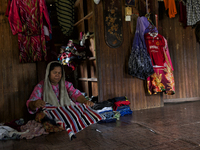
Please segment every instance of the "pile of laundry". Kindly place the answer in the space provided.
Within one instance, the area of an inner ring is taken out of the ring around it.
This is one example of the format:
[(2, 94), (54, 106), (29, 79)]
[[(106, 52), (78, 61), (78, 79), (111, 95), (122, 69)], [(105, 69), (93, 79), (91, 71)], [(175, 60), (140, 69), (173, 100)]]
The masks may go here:
[(4, 123), (0, 125), (0, 140), (4, 140), (25, 139), (31, 139), (38, 136), (45, 134), (49, 134), (50, 133), (46, 132), (41, 123), (34, 121), (36, 120), (31, 120), (26, 123), (26, 125), (24, 121), (22, 117), (21, 119), (17, 120), (14, 120), (10, 122)]
[[(131, 111), (129, 104), (130, 106), (130, 102), (125, 95), (121, 97), (116, 97), (112, 99), (108, 99), (107, 101), (99, 102), (94, 101), (96, 102), (95, 103), (93, 107), (92, 105), (92, 109), (96, 110), (97, 112), (105, 117), (106, 118), (98, 122), (99, 123), (105, 123), (112, 122), (116, 122), (116, 120), (120, 120), (120, 116), (122, 116), (132, 114), (132, 109)], [(92, 99), (91, 101), (93, 101)], [(96, 98), (95, 99), (96, 101)]]

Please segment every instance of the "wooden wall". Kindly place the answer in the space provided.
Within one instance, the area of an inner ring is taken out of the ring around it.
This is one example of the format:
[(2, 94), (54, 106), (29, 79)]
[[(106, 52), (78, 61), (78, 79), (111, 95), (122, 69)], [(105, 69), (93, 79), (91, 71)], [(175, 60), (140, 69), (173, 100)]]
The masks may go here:
[[(200, 87), (200, 46), (198, 42), (196, 42), (195, 32), (195, 28), (191, 26), (184, 29), (182, 23), (179, 22), (179, 14), (176, 15), (175, 18), (170, 19), (167, 15), (168, 14), (164, 13), (163, 18), (164, 19), (159, 20), (159, 32), (167, 39), (168, 43), (169, 50), (173, 65), (174, 69), (175, 85), (175, 95), (171, 96), (168, 96), (164, 95), (164, 101), (167, 102), (191, 101), (196, 100), (200, 100), (200, 91), (199, 93)], [(177, 10), (179, 13), (179, 6), (177, 2), (176, 7), (177, 5)]]
[(12, 119), (17, 119), (22, 118), (26, 119), (29, 117), (27, 109), (25, 104), (31, 93), (37, 81), (36, 70), (36, 64), (34, 63), (19, 64), (19, 55), (18, 46), (17, 35), (14, 36), (11, 31), (8, 19), (5, 15), (5, 13), (7, 5), (7, 1), (0, 0), (0, 122), (4, 122), (14, 120)]
[(95, 9), (96, 27), (95, 33), (96, 33), (96, 44), (97, 59), (98, 71), (99, 97), (99, 101), (103, 101), (112, 98), (120, 96), (127, 96), (131, 103), (131, 109), (134, 110), (145, 109), (159, 107), (163, 106), (163, 99), (162, 95), (158, 94), (159, 95), (148, 96), (145, 91), (144, 81), (133, 77), (128, 74), (128, 62), (131, 50), (134, 34), (130, 32), (135, 28), (136, 22), (137, 17), (133, 17), (133, 22), (125, 22), (124, 15), (125, 5), (123, 0), (121, 0), (122, 4), (122, 9), (123, 31), (123, 42), (121, 46), (117, 48), (112, 48), (107, 45), (105, 41), (104, 34), (104, 28), (103, 7), (103, 3), (101, 2), (97, 5), (95, 5)]
[[(104, 22), (102, 14), (103, 14), (103, 6), (102, 1), (100, 4), (95, 6), (95, 10), (98, 10), (95, 13), (97, 19), (96, 32), (96, 39), (98, 36), (97, 45), (97, 61), (99, 76), (99, 93), (100, 101), (106, 100), (113, 97), (122, 96), (126, 95), (131, 102), (131, 107), (133, 110), (144, 109), (159, 107), (164, 106), (163, 101), (168, 102), (186, 101), (193, 100), (200, 100), (200, 95), (199, 91), (200, 79), (200, 60), (199, 58), (200, 54), (199, 43), (196, 42), (194, 31), (191, 26), (184, 30), (178, 21), (179, 19), (179, 14), (177, 14), (175, 18), (169, 19), (166, 14), (162, 20), (159, 20), (159, 33), (163, 35), (168, 41), (169, 50), (174, 68), (175, 87), (176, 93), (172, 96), (168, 96), (161, 94), (156, 95), (148, 96), (145, 91), (145, 82), (141, 80), (128, 75), (127, 67), (134, 35), (130, 32), (131, 28), (130, 22), (123, 21), (123, 32), (124, 40), (122, 45), (118, 48), (111, 48), (105, 43), (104, 32)], [(151, 3), (154, 3), (153, 10), (158, 7), (157, 1), (151, 0)], [(122, 10), (124, 9), (125, 5), (122, 5)], [(136, 24), (136, 21), (132, 21), (132, 23)]]

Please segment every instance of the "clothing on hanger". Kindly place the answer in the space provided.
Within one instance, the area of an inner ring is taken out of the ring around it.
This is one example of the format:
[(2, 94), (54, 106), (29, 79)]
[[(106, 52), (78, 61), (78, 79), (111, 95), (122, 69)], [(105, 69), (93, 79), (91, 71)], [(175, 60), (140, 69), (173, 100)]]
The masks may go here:
[(142, 16), (137, 18), (137, 24), (136, 28), (135, 35), (132, 46), (131, 54), (129, 58), (128, 67), (128, 73), (134, 77), (136, 77), (143, 80), (146, 80), (148, 76), (149, 76), (154, 73), (153, 67), (151, 61), (151, 59), (147, 51), (144, 38), (144, 34), (150, 31), (151, 30), (147, 27), (151, 24), (150, 23), (146, 17)]
[(175, 89), (173, 73), (173, 68), (168, 48), (167, 41), (163, 36), (158, 33), (151, 33), (149, 32), (145, 34), (145, 41), (147, 48), (147, 50), (150, 56), (152, 63), (154, 71), (154, 73), (150, 76), (147, 79), (147, 87), (149, 95), (156, 94), (159, 92), (163, 92), (167, 94), (168, 95), (172, 95), (175, 93)]
[(165, 8), (167, 11), (168, 9), (169, 18), (174, 18), (177, 13), (176, 4), (175, 5), (175, 0), (164, 0)]

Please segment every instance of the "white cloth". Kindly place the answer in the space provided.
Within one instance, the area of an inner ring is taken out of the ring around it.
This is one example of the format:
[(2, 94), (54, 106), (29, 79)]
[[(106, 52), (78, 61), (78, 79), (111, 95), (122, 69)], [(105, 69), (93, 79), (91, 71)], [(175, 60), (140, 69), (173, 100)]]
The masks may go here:
[(10, 138), (14, 136), (12, 135), (20, 135), (24, 134), (28, 132), (28, 130), (24, 132), (19, 132), (16, 130), (8, 126), (0, 126), (0, 140), (2, 140), (4, 138)]
[(106, 111), (113, 110), (113, 108), (111, 107), (105, 107), (99, 110), (96, 110), (98, 113)]

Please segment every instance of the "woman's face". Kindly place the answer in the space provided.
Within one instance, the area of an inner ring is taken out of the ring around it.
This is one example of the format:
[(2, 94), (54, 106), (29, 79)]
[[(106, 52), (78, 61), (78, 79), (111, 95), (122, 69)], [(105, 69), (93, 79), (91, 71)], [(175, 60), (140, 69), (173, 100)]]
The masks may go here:
[(62, 72), (61, 67), (57, 66), (58, 67), (54, 67), (54, 68), (50, 73), (49, 78), (52, 85), (57, 85), (61, 79), (62, 75)]

